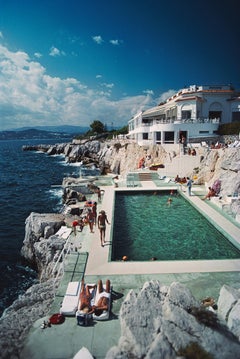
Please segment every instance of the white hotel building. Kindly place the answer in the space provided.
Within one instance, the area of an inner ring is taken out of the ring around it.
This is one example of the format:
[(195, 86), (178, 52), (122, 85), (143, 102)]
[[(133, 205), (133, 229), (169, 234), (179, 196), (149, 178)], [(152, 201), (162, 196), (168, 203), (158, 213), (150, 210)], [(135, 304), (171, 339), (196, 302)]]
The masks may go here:
[(220, 123), (240, 122), (240, 93), (233, 89), (231, 85), (217, 86), (198, 86), (194, 85), (183, 89), (157, 106), (137, 114), (128, 122), (129, 129), (128, 138), (135, 140), (139, 145), (162, 144), (160, 145), (174, 144), (178, 144), (180, 139), (187, 143), (188, 142), (206, 139), (214, 137), (216, 134)]

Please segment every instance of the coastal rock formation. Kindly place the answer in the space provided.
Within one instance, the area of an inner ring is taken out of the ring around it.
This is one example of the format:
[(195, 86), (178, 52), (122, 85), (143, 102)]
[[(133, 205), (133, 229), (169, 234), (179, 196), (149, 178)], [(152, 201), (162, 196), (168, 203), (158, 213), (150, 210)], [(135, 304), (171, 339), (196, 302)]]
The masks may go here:
[[(101, 169), (102, 174), (110, 173), (123, 175), (123, 177), (129, 172), (137, 169), (140, 158), (144, 158), (146, 167), (153, 163), (167, 164), (169, 160), (173, 161), (175, 157), (177, 158), (180, 154), (173, 151), (168, 152), (160, 145), (140, 146), (134, 142), (123, 140), (111, 140), (101, 141), (95, 140), (77, 144), (70, 143), (51, 145), (25, 146), (23, 150), (37, 150), (45, 152), (49, 154), (61, 154), (65, 156), (67, 162), (82, 162), (87, 165), (94, 164)], [(205, 184), (210, 187), (217, 178), (221, 181), (221, 195), (231, 195), (235, 192), (240, 192), (240, 152), (238, 148), (219, 148), (221, 149), (204, 150), (201, 161), (197, 170), (197, 177), (196, 184)], [(196, 175), (196, 169), (192, 169), (192, 175)], [(183, 159), (188, 159), (188, 155), (184, 155)]]
[(133, 142), (121, 141), (110, 141), (105, 143), (105, 146), (98, 152), (100, 168), (108, 169), (108, 172), (111, 172), (115, 174), (120, 174), (124, 176), (130, 171), (138, 169), (139, 159), (144, 158), (145, 160), (145, 165), (147, 166), (153, 163), (159, 163), (164, 164), (166, 161), (166, 159), (169, 155), (162, 146), (158, 145), (151, 145), (148, 147), (143, 147)]
[(218, 303), (218, 314), (221, 319), (222, 317), (222, 320), (226, 321), (228, 327), (236, 336), (240, 341), (240, 290), (237, 290), (226, 285), (224, 285), (221, 289), (219, 298)]
[(220, 193), (222, 196), (227, 195), (231, 195), (235, 192), (240, 192), (240, 153), (239, 149), (235, 148), (226, 148), (222, 149), (219, 149), (208, 151), (205, 157), (201, 163), (199, 169), (198, 174), (198, 178), (197, 183), (203, 184), (206, 182), (208, 186), (211, 186), (215, 180), (220, 180), (221, 184), (221, 191)]
[(64, 216), (60, 214), (40, 214), (32, 212), (26, 220), (25, 232), (25, 236), (21, 253), (24, 258), (36, 266), (41, 280), (46, 280), (51, 277), (52, 269), (55, 263), (56, 259), (63, 248), (65, 241), (57, 236), (53, 235), (60, 229), (61, 225), (65, 225)]
[(38, 145), (29, 145), (23, 146), (23, 151), (38, 151), (46, 153), (49, 155), (65, 155), (67, 162), (71, 163), (83, 161), (86, 163), (93, 163), (98, 161), (97, 153), (100, 151), (101, 143), (102, 142), (95, 140), (91, 141), (86, 141), (82, 144), (64, 143), (57, 144), (51, 145), (42, 144)]
[[(130, 291), (122, 305), (120, 312), (121, 334), (118, 345), (110, 349), (107, 354), (106, 359), (146, 358), (151, 359), (167, 358), (172, 359), (180, 356), (184, 357), (192, 351), (198, 351), (198, 353), (208, 353), (214, 358), (222, 359), (231, 358), (238, 358), (240, 350), (240, 343), (238, 340), (219, 319), (216, 314), (200, 305), (185, 286), (179, 283), (173, 282), (169, 287), (162, 285), (157, 281), (146, 282), (139, 294)], [(219, 302), (224, 301), (220, 296)]]
[(52, 279), (43, 283), (34, 285), (31, 287), (12, 304), (4, 313), (0, 320), (0, 357), (3, 359), (17, 359), (22, 349), (25, 338), (35, 321), (46, 316), (52, 303), (53, 303), (56, 283)]

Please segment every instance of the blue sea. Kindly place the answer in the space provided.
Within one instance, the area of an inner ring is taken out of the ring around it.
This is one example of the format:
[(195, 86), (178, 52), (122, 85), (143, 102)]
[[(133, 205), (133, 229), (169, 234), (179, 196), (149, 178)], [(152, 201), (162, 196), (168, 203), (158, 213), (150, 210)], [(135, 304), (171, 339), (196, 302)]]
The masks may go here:
[[(12, 304), (14, 300), (28, 288), (37, 281), (37, 273), (31, 268), (24, 263), (20, 253), (24, 238), (25, 232), (25, 221), (31, 212), (44, 213), (56, 213), (60, 211), (62, 206), (62, 188), (55, 185), (62, 185), (63, 177), (79, 175), (79, 166), (76, 164), (67, 164), (63, 156), (52, 156), (34, 151), (23, 151), (22, 146), (28, 144), (28, 145), (39, 144), (54, 144), (57, 140), (13, 140), (9, 141), (0, 141), (0, 186), (1, 190), (0, 201), (0, 267), (1, 274), (0, 287), (0, 317), (5, 309)], [(67, 142), (65, 138), (64, 140), (58, 140), (58, 143)]]

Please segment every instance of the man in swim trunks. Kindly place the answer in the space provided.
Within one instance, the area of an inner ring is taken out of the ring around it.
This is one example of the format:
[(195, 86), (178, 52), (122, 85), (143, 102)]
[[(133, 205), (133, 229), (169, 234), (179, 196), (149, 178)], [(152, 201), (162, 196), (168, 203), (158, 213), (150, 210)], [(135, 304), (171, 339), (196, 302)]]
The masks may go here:
[(102, 248), (104, 246), (103, 243), (105, 243), (105, 237), (106, 227), (106, 223), (110, 224), (108, 220), (107, 216), (104, 210), (101, 210), (98, 217), (98, 226), (100, 233), (100, 239)]
[(110, 284), (110, 280), (106, 279), (106, 287), (105, 292), (103, 288), (102, 280), (99, 280), (98, 283), (97, 288), (97, 292), (99, 297), (98, 301), (95, 305), (91, 305), (92, 295), (90, 291), (91, 288), (95, 288), (97, 286), (93, 286), (85, 285), (83, 279), (82, 282), (80, 296), (80, 304), (78, 310), (89, 314), (94, 313), (97, 315), (101, 315), (103, 311), (108, 310), (110, 297), (110, 292), (111, 288)]
[(90, 291), (90, 289), (95, 287), (95, 286), (84, 285), (84, 280), (82, 280), (81, 285), (80, 298), (79, 296), (80, 301), (79, 305), (78, 310), (83, 312), (86, 313), (90, 314), (94, 312), (94, 310), (91, 305), (92, 295)]

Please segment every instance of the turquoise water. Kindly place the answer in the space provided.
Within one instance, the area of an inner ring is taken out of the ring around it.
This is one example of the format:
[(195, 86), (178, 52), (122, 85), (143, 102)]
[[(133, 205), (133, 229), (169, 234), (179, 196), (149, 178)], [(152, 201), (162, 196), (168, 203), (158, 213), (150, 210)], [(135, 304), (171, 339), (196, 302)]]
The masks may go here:
[(179, 194), (175, 191), (173, 196), (171, 205), (167, 205), (167, 201), (170, 196), (168, 191), (157, 191), (159, 192), (147, 191), (138, 194), (132, 191), (124, 191), (122, 192), (116, 192), (114, 214), (114, 221), (112, 243), (112, 261), (119, 260), (126, 255), (130, 261), (148, 261), (154, 257), (158, 260), (202, 260), (225, 259), (235, 259), (240, 258), (240, 251), (236, 248), (204, 217), (187, 201)]

